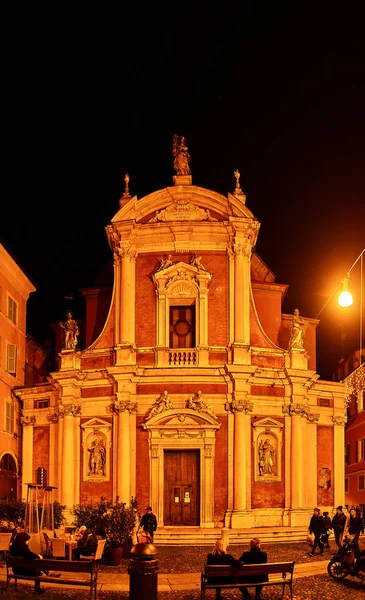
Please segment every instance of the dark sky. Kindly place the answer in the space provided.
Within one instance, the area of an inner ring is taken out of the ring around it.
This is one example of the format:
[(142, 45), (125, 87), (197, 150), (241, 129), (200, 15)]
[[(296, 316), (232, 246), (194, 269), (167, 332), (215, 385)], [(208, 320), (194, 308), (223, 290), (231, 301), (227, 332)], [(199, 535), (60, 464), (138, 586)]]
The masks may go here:
[[(363, 22), (353, 3), (336, 12), (331, 4), (312, 2), (243, 2), (241, 7), (202, 5), (159, 8), (155, 5), (121, 20), (119, 33), (105, 46), (98, 35), (75, 56), (58, 57), (52, 69), (26, 59), (22, 69), (27, 78), (27, 100), (20, 100), (22, 84), (5, 93), (9, 115), (4, 146), (8, 151), (3, 164), (3, 197), (0, 225), (0, 238), (38, 287), (29, 302), (29, 332), (41, 342), (47, 335), (49, 322), (61, 319), (66, 308), (82, 312), (78, 289), (91, 285), (110, 257), (104, 229), (118, 209), (118, 201), (124, 189), (124, 174), (129, 172), (131, 193), (139, 197), (172, 184), (172, 134), (185, 135), (190, 152), (193, 183), (225, 194), (234, 190), (234, 169), (239, 169), (248, 207), (262, 223), (256, 251), (276, 275), (276, 281), (290, 285), (282, 310), (291, 314), (298, 307), (303, 316), (315, 317), (365, 246), (365, 72)], [(341, 355), (341, 323), (348, 335), (343, 345), (345, 355), (359, 345), (359, 299), (349, 313), (340, 312), (332, 301), (322, 313), (318, 333), (318, 369), (322, 377), (329, 379)], [(354, 268), (354, 291), (359, 282), (360, 262)], [(74, 293), (75, 301), (63, 299)]]

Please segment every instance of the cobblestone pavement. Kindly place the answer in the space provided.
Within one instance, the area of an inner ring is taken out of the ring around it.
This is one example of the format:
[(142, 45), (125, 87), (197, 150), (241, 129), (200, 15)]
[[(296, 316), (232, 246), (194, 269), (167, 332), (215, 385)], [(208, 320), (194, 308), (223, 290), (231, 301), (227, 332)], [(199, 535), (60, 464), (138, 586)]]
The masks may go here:
[[(365, 580), (360, 588), (360, 579), (348, 577), (340, 583), (335, 581), (326, 573), (326, 567), (336, 550), (334, 542), (330, 540), (331, 547), (323, 554), (310, 557), (308, 553), (310, 548), (307, 543), (266, 544), (261, 547), (268, 553), (268, 560), (272, 562), (292, 560), (301, 565), (293, 585), (293, 600), (365, 600)], [(205, 562), (209, 547), (166, 546), (157, 548), (159, 564), (158, 585), (158, 600), (200, 600), (199, 574)], [(98, 600), (129, 600), (129, 577), (127, 573), (129, 560), (124, 559), (119, 567), (110, 567), (102, 564), (99, 577), (100, 590), (97, 596)], [(80, 588), (45, 587), (44, 599), (63, 600), (74, 598), (88, 600), (89, 592)], [(0, 568), (1, 600), (17, 600), (33, 597), (33, 587), (26, 584), (18, 584), (18, 592), (4, 590), (4, 583), (5, 568)], [(275, 600), (281, 598), (281, 586), (275, 586), (261, 592), (261, 600)], [(242, 600), (242, 595), (239, 590), (223, 590), (222, 600)], [(161, 591), (170, 576), (180, 583), (174, 586), (175, 591)], [(233, 545), (228, 549), (237, 559), (247, 547)], [(214, 590), (206, 592), (206, 600), (215, 600)], [(365, 535), (360, 537), (360, 548), (365, 550)], [(283, 600), (290, 600), (290, 594), (287, 589)], [(105, 591), (105, 585), (113, 589)], [(322, 572), (315, 575), (317, 569)], [(137, 600), (148, 600), (148, 598), (141, 598)]]

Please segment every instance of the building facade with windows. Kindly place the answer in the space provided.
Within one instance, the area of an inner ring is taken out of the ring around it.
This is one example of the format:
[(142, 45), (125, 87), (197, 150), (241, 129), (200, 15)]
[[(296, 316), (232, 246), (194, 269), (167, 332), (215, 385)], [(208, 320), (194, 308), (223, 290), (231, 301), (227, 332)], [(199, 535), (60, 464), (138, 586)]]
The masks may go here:
[(364, 350), (363, 363), (359, 365), (359, 352), (355, 353), (357, 367), (345, 377), (348, 421), (346, 425), (345, 438), (345, 504), (349, 507), (358, 505), (365, 516), (365, 352)]
[(70, 348), (61, 350), (59, 369), (47, 376), (47, 383), (24, 387), (15, 391), (23, 403), (23, 455), (28, 457), (23, 467), (23, 481), (31, 481), (38, 467), (47, 469), (49, 484), (57, 487), (57, 499), (68, 507), (106, 497), (128, 501), (134, 495), (142, 507), (151, 505), (158, 519), (159, 529), (173, 527), (212, 529), (225, 526), (234, 529), (258, 526), (306, 526), (314, 505), (329, 509), (344, 502), (344, 468), (345, 384), (320, 380), (316, 370), (316, 319), (302, 318), (299, 311), (282, 315), (281, 305), (288, 286), (276, 282), (274, 274), (254, 250), (261, 225), (246, 205), (237, 170), (235, 190), (226, 196), (192, 184), (192, 176), (178, 168), (171, 186), (138, 199), (129, 195), (128, 176), (118, 211), (105, 228), (114, 262), (113, 290), (110, 302), (104, 289), (83, 290), (86, 301), (86, 349)]
[(36, 289), (3, 245), (0, 244), (0, 500), (14, 500), (20, 496), (21, 448), (20, 404), (19, 400), (13, 392), (14, 387), (23, 386), (25, 381), (26, 325), (26, 307), (29, 294)]

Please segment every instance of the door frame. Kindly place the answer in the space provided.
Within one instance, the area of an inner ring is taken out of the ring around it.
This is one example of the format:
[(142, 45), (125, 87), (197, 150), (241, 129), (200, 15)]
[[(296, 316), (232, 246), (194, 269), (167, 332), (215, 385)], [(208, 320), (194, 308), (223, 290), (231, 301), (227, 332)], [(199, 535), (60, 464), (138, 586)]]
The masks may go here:
[(207, 413), (199, 413), (191, 409), (168, 409), (160, 415), (153, 417), (143, 424), (143, 428), (148, 431), (148, 435), (150, 466), (150, 494), (151, 502), (157, 517), (159, 527), (164, 527), (164, 450), (199, 450), (200, 462), (200, 528), (214, 528), (214, 473), (215, 453), (216, 431), (220, 429), (221, 424)]

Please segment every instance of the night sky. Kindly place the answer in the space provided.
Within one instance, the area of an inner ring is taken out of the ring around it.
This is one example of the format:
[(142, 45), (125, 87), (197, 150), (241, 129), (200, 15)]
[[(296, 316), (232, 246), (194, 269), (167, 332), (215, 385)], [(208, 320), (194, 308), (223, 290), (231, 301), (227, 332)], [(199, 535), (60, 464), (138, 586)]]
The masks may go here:
[[(276, 282), (290, 284), (282, 312), (291, 313), (298, 307), (303, 317), (315, 317), (365, 246), (365, 73), (363, 22), (352, 3), (338, 12), (318, 2), (285, 3), (265, 2), (243, 2), (239, 8), (205, 5), (198, 10), (189, 4), (161, 9), (155, 5), (120, 21), (120, 31), (103, 51), (100, 39), (80, 51), (76, 61), (68, 54), (66, 67), (59, 56), (45, 81), (45, 68), (27, 61), (22, 68), (30, 85), (29, 101), (20, 112), (11, 107), (17, 92), (6, 92), (14, 130), (7, 131), (4, 144), (9, 150), (3, 164), (3, 198), (0, 220), (0, 239), (38, 288), (28, 301), (28, 330), (41, 344), (49, 335), (49, 323), (63, 319), (65, 310), (70, 308), (77, 318), (84, 308), (78, 290), (104, 280), (111, 257), (104, 229), (119, 208), (118, 201), (124, 191), (124, 173), (130, 175), (130, 192), (139, 197), (172, 184), (172, 134), (185, 135), (190, 154), (193, 184), (226, 194), (235, 190), (234, 169), (239, 169), (247, 206), (261, 223), (256, 251), (276, 276)], [(330, 379), (342, 352), (341, 328), (348, 334), (343, 342), (344, 356), (359, 346), (359, 295), (349, 312), (336, 308), (334, 298), (322, 313), (317, 333), (318, 346), (317, 367), (322, 378)], [(353, 291), (359, 291), (360, 261), (353, 269)]]

